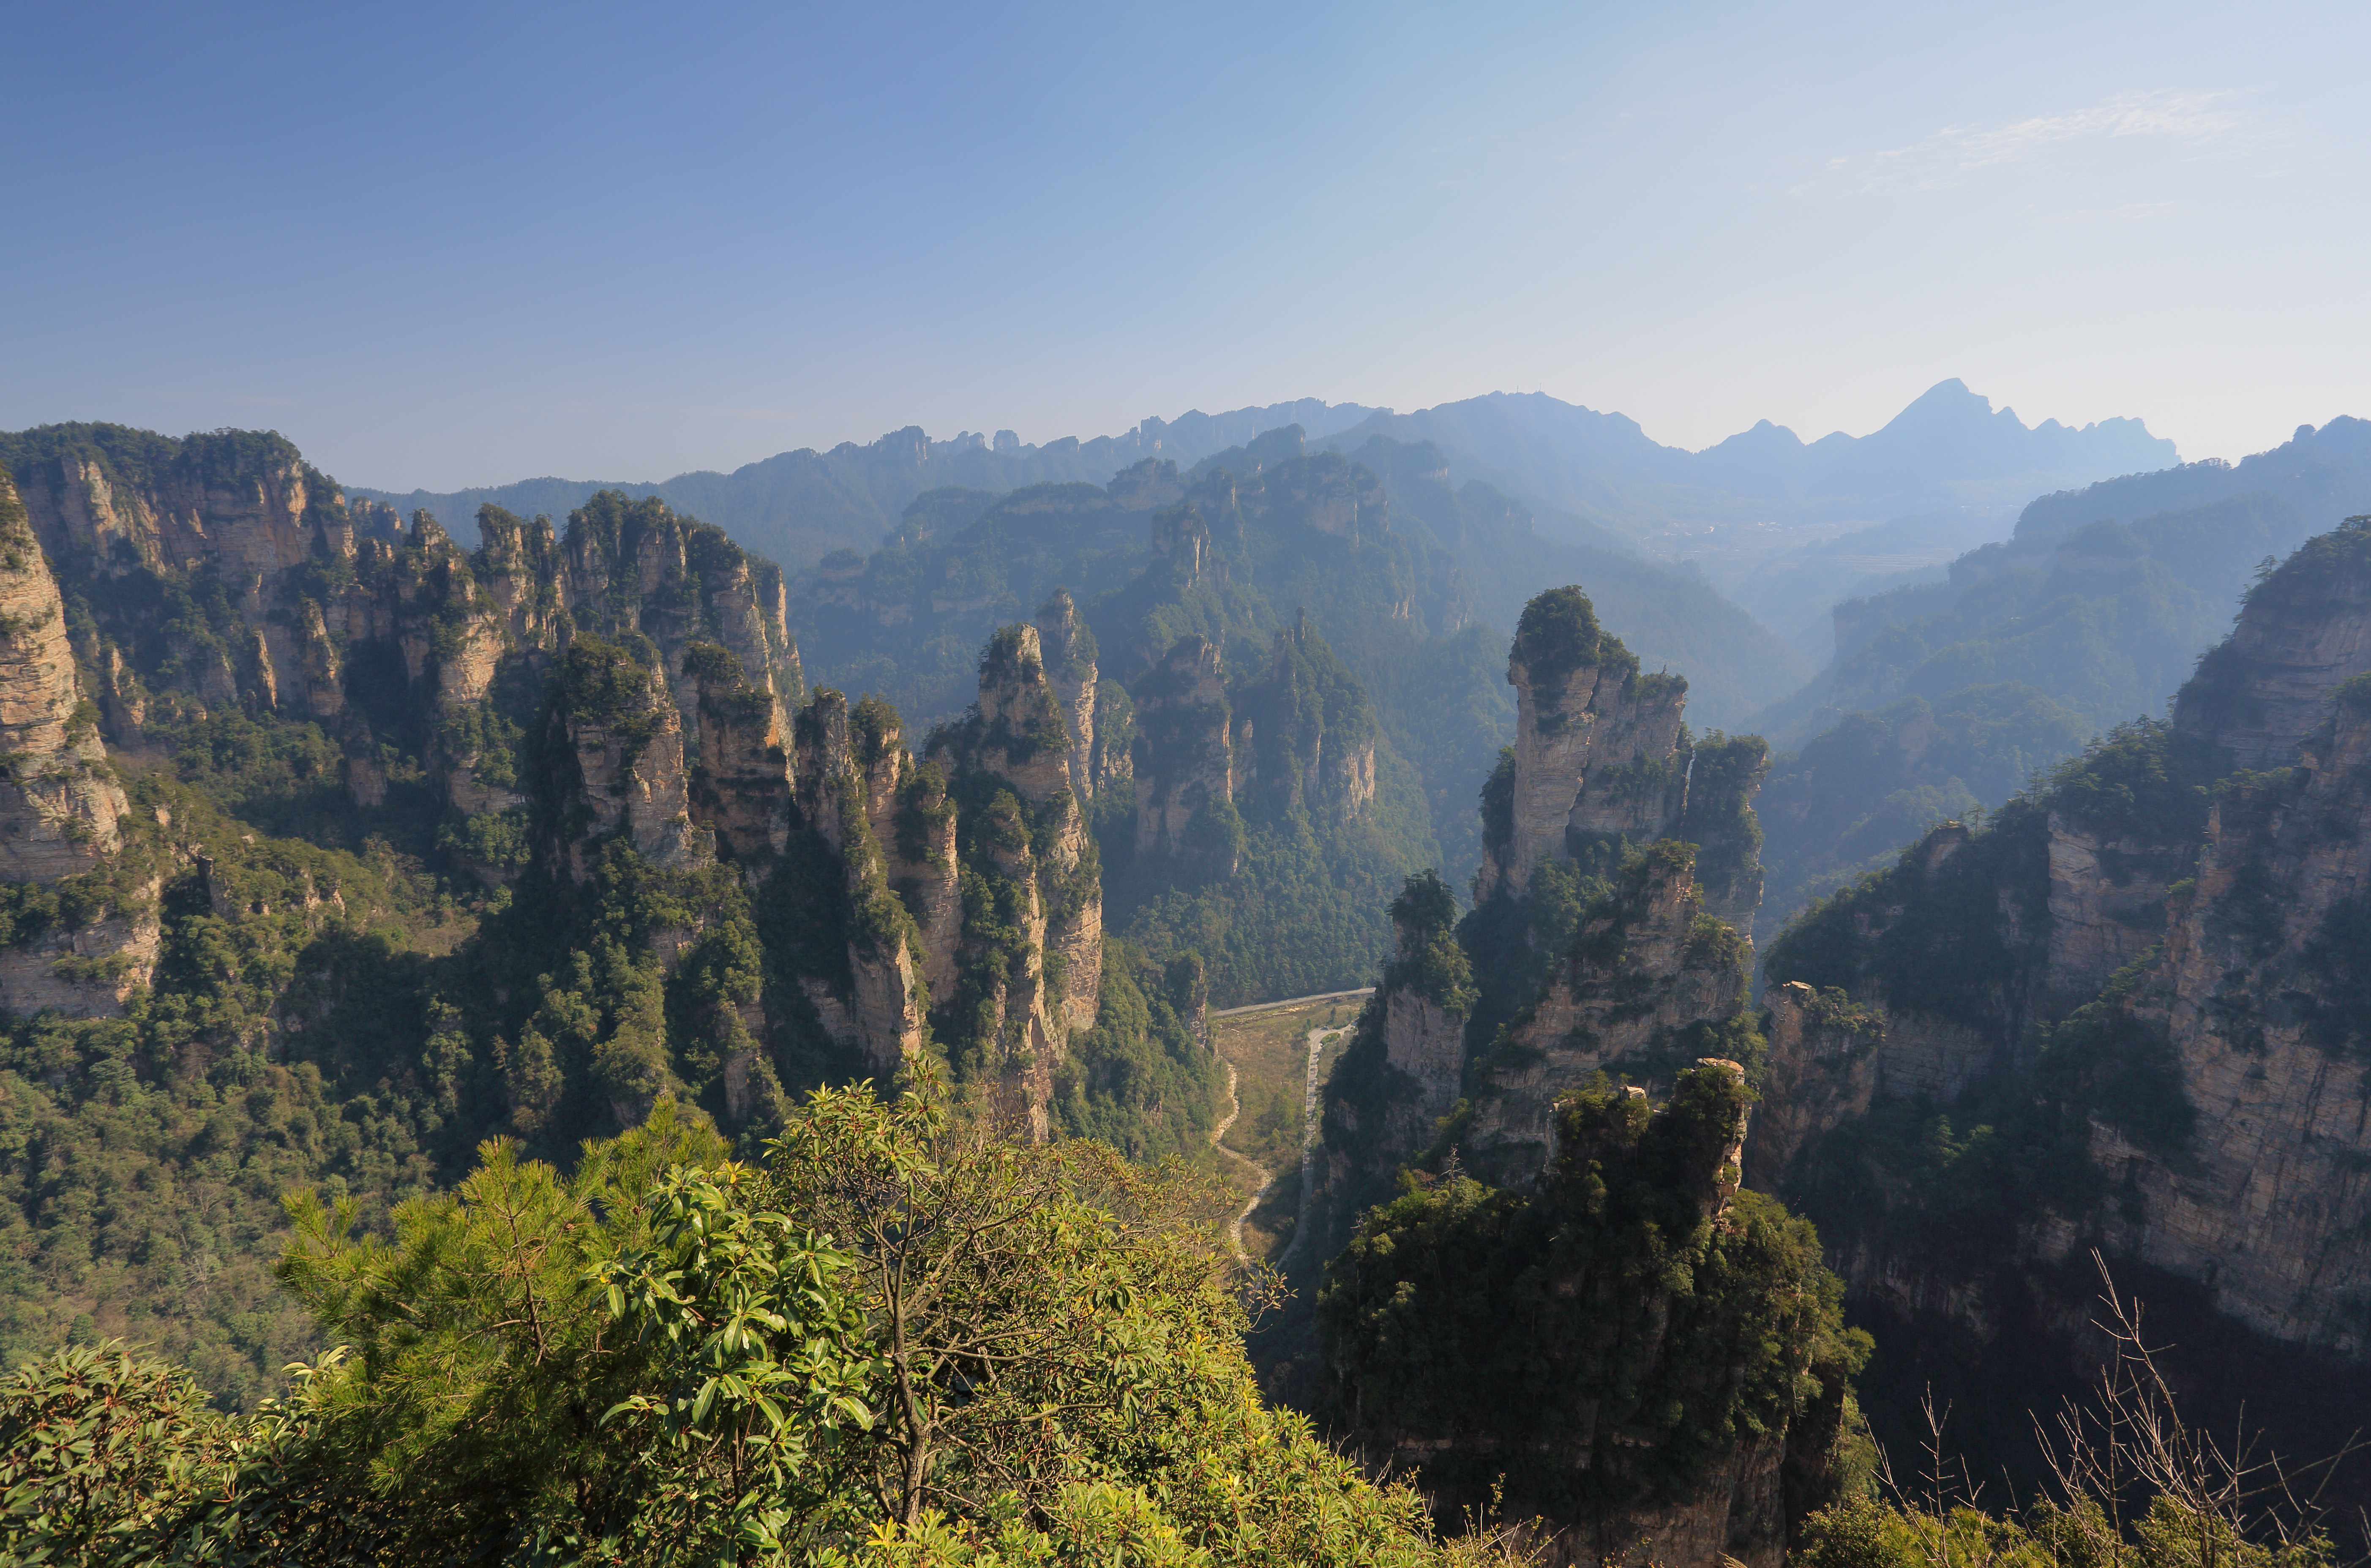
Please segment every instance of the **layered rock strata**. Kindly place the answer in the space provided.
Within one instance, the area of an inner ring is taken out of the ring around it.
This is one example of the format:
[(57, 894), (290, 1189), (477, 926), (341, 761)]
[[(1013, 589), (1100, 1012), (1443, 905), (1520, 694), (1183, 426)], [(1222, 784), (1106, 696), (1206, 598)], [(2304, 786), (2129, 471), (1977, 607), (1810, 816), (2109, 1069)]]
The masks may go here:
[(1603, 1071), (1623, 1071), (1635, 1079), (1669, 1081), (1676, 1070), (1695, 1061), (1743, 1012), (1746, 947), (1731, 928), (1704, 914), (1694, 887), (1693, 857), (1687, 846), (1666, 840), (1625, 870), (1617, 896), (1590, 913), (1540, 995), (1494, 1054), (1475, 1065), (1470, 1121), (1459, 1135), (1462, 1159), (1479, 1177), (1497, 1185), (1524, 1187), (1535, 1182), (1554, 1153), (1551, 1129), (1557, 1101)]
[(105, 757), (96, 713), (81, 699), (61, 595), (9, 476), (0, 469), (0, 878), (47, 882), (95, 868), (119, 847), (118, 820), (127, 809), (126, 798)]
[(1134, 773), (1139, 799), (1135, 842), (1138, 853), (1177, 853), (1186, 846), (1188, 829), (1197, 813), (1215, 805), (1233, 803), (1234, 761), (1230, 731), (1231, 713), (1219, 648), (1202, 637), (1191, 635), (1179, 639), (1134, 688), (1136, 740)]
[[(1499, 891), (1520, 895), (1542, 859), (1570, 858), (1582, 844), (1651, 841), (1678, 832), (1687, 811), (1690, 758), (1682, 745), (1686, 682), (1679, 676), (1643, 674), (1636, 656), (1599, 626), (1587, 597), (1576, 587), (1542, 594), (1527, 606), (1510, 652), (1508, 678), (1517, 694), (1517, 732), (1501, 818), (1486, 823), (1486, 858), (1474, 885), (1476, 903)], [(1759, 900), (1758, 863), (1727, 904), (1750, 905)], [(1761, 782), (1758, 767), (1742, 784), (1746, 806)]]
[(2176, 729), (2209, 746), (2238, 768), (2284, 767), (2301, 742), (2323, 721), (2332, 692), (2345, 680), (2371, 670), (2371, 560), (2348, 540), (2371, 520), (2353, 517), (2341, 529), (2309, 541), (2278, 571), (2250, 593), (2229, 639), (2207, 655), (2176, 699)]
[(2215, 806), (2192, 884), (2174, 894), (2162, 953), (2114, 1015), (2163, 1044), (2192, 1121), (2187, 1138), (2154, 1146), (2104, 1122), (2093, 1121), (2090, 1157), (2109, 1183), (2134, 1197), (2107, 1219), (2117, 1251), (2205, 1286), (2215, 1308), (2269, 1336), (2359, 1358), (2371, 1352), (2371, 1333), (2358, 1305), (2371, 1297), (2371, 1098), (2365, 1094), (2365, 1063), (2371, 1060), (2371, 680), (2348, 687), (2291, 769), (2226, 790)]

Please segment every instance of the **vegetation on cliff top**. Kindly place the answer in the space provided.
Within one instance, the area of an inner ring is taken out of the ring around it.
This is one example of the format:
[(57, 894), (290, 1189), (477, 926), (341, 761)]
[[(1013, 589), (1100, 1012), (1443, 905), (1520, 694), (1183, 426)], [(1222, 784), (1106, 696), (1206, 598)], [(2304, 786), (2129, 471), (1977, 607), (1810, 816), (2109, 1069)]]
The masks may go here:
[(1821, 1267), (1817, 1237), (1770, 1198), (1737, 1193), (1729, 1152), (1743, 1129), (1748, 1092), (1732, 1072), (1710, 1066), (1682, 1073), (1662, 1110), (1602, 1080), (1558, 1105), (1557, 1159), (1534, 1195), (1488, 1190), (1452, 1170), (1372, 1212), (1328, 1271), (1317, 1310), (1330, 1372), (1324, 1411), (1377, 1452), (1422, 1444), (1427, 1486), (1472, 1501), (1502, 1482), (1510, 1505), (1557, 1519), (1594, 1516), (1689, 1499), (1716, 1458), (1755, 1444), (1784, 1449), (1804, 1466), (1825, 1468), (1849, 1419), (1846, 1380), (1867, 1354), (1866, 1340), (1841, 1325), (1841, 1284)]

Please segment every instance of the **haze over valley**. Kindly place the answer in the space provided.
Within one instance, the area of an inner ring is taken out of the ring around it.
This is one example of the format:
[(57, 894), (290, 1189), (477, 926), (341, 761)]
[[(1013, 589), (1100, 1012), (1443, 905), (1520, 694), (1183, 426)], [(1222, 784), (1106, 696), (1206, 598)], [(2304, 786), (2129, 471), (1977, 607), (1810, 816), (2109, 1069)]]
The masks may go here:
[(2371, 1550), (2371, 315), (2361, 307), (2359, 15), (1581, 11), (859, 12), (723, 5), (669, 13), (118, 11), (29, 16), (5, 115), (26, 148), (0, 433), (0, 1561), (94, 1564), (1286, 1568), (2337, 1568)]

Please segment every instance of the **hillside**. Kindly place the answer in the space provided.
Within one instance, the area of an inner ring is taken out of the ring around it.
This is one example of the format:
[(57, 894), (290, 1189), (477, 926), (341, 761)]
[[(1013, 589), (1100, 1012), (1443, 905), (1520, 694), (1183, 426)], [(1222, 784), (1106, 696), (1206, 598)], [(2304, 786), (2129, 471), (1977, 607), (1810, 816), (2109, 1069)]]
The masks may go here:
[(2160, 712), (2229, 626), (2250, 584), (2307, 538), (2371, 504), (2371, 423), (2342, 418), (2236, 465), (2200, 463), (2038, 498), (2023, 511), (2012, 538), (1973, 549), (1952, 563), (1947, 582), (1904, 587), (1834, 607), (1835, 659), (1806, 687), (1746, 721), (1788, 750), (1774, 767), (1767, 801), (1774, 879), (1770, 920), (1784, 917), (1801, 897), (1851, 880), (1936, 819), (2004, 802), (2031, 775), (2074, 755), (2084, 740), (2134, 715)]
[(652, 483), (540, 478), (443, 493), (356, 490), (355, 496), (389, 505), (404, 515), (424, 508), (450, 531), (466, 531), (483, 504), (524, 515), (564, 516), (600, 490), (614, 490), (639, 499), (654, 497), (723, 528), (746, 547), (789, 566), (804, 566), (840, 548), (870, 550), (897, 525), (908, 504), (926, 490), (947, 488), (1004, 492), (1044, 483), (1099, 483), (1147, 458), (1190, 464), (1287, 422), (1330, 432), (1374, 411), (1356, 405), (1301, 400), (1210, 415), (1193, 410), (1171, 421), (1150, 416), (1124, 435), (1024, 444), (1011, 432), (961, 433), (951, 440), (932, 441), (918, 427), (907, 427), (864, 445), (845, 442), (823, 453), (805, 447), (744, 466), (728, 474), (702, 470)]
[(2047, 774), (1982, 823), (1937, 825), (1891, 864), (1805, 910), (1767, 949), (1772, 1066), (1747, 1175), (1810, 1213), (1843, 1262), (1856, 1313), (1879, 1338), (1868, 1402), (1881, 1435), (1913, 1431), (1921, 1386), (1959, 1403), (1960, 1441), (1983, 1466), (2034, 1473), (2026, 1409), (2077, 1382), (2085, 1306), (2098, 1289), (2088, 1249), (2149, 1297), (2160, 1339), (2197, 1347), (2183, 1376), (2198, 1420), (2268, 1424), (2268, 1443), (2292, 1453), (2329, 1452), (2343, 1439), (2367, 1387), (2360, 1307), (2371, 1261), (2365, 1249), (2359, 974), (2365, 894), (2365, 690), (2371, 652), (2371, 525), (2358, 516), (2306, 542), (2247, 592), (2237, 626), (2184, 686), (2170, 721), (2136, 717)]

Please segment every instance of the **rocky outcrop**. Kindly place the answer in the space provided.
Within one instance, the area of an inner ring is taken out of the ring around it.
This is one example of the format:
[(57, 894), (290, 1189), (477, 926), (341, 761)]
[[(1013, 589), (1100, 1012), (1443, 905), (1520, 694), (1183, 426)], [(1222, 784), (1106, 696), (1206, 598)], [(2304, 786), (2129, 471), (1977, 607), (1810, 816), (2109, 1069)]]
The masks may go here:
[(1865, 1114), (1886, 1078), (1879, 1051), (1885, 1035), (1881, 1014), (1854, 1003), (1840, 991), (1819, 992), (1799, 981), (1773, 986), (1765, 996), (1766, 1065), (1762, 1094), (1742, 1156), (1746, 1182), (1764, 1190), (1775, 1190), (1800, 1150), (1848, 1118)]
[(2192, 1120), (2186, 1137), (2149, 1140), (2094, 1120), (2091, 1158), (2111, 1184), (2134, 1196), (2110, 1222), (2118, 1251), (2206, 1286), (2216, 1309), (2268, 1336), (2360, 1358), (2371, 1354), (2371, 1339), (2356, 1304), (2371, 1296), (2371, 1100), (2364, 1093), (2365, 1063), (2371, 1055), (2371, 680), (2346, 688), (2292, 769), (2229, 788), (2215, 802), (2193, 883), (2173, 896), (2163, 954), (2102, 1025), (2161, 1043)]
[(2354, 518), (2339, 529), (2308, 541), (2279, 571), (2250, 592), (2230, 637), (2204, 658), (2176, 700), (2176, 731), (2211, 748), (2236, 767), (2282, 767), (2325, 718), (2331, 694), (2342, 682), (2371, 670), (2371, 554), (2360, 542), (2371, 518)]
[(802, 986), (830, 1034), (861, 1051), (875, 1071), (886, 1077), (922, 1047), (928, 996), (908, 937), (912, 923), (887, 883), (887, 861), (873, 824), (885, 810), (875, 803), (874, 782), (885, 782), (892, 803), (905, 753), (894, 731), (884, 732), (872, 713), (860, 711), (854, 723), (844, 696), (826, 687), (799, 713), (795, 723), (797, 798), (803, 820), (838, 859), (854, 922), (847, 940), (848, 983), (840, 991), (826, 977), (802, 977)]
[(1132, 512), (1152, 511), (1174, 505), (1186, 493), (1174, 461), (1147, 457), (1115, 476), (1105, 491), (1114, 503)]
[(0, 469), (0, 878), (48, 882), (94, 868), (113, 853), (121, 843), (117, 824), (128, 803), (105, 757), (95, 712), (82, 701), (60, 593), (8, 474)]
[(2189, 873), (2195, 852), (2192, 845), (2152, 843), (2130, 833), (2111, 834), (2055, 811), (2047, 821), (2048, 914), (2047, 959), (2038, 1005), (2048, 1016), (2063, 1016), (2099, 994), (2115, 974), (2161, 940), (2165, 929), (2165, 902), (2169, 887)]
[(0, 1009), (21, 1019), (50, 1009), (77, 1019), (119, 1017), (134, 991), (152, 981), (160, 951), (162, 932), (157, 898), (162, 883), (152, 879), (125, 906), (108, 910), (102, 917), (75, 928), (54, 927), (31, 940), (0, 950)]
[[(962, 824), (963, 856), (1003, 933), (964, 933), (953, 986), (933, 991), (970, 1072), (982, 1082), (995, 1114), (1035, 1137), (1049, 1136), (1053, 1078), (1072, 1039), (1093, 1026), (1100, 1005), (1104, 960), (1100, 870), (1071, 765), (1082, 756), (1066, 720), (1081, 713), (1051, 677), (1037, 627), (1020, 623), (996, 631), (981, 654), (979, 702), (963, 721), (933, 733), (929, 763), (962, 798), (981, 802)], [(1068, 675), (1092, 697), (1093, 665), (1083, 626), (1070, 626), (1066, 595), (1058, 595), (1044, 615), (1062, 635)]]
[(1685, 802), (1686, 770), (1679, 747), (1686, 685), (1679, 676), (1642, 674), (1636, 656), (1599, 626), (1587, 597), (1576, 587), (1543, 593), (1527, 606), (1511, 650), (1508, 679), (1517, 691), (1517, 727), (1509, 799), (1504, 820), (1486, 824), (1486, 859), (1475, 884), (1477, 902), (1501, 888), (1519, 894), (1542, 859), (1568, 857), (1576, 836), (1638, 841), (1659, 838), (1679, 823)]
[(1732, 928), (1701, 911), (1689, 846), (1665, 840), (1625, 870), (1618, 895), (1591, 912), (1528, 1014), (1518, 1018), (1500, 1050), (1476, 1065), (1471, 1119), (1460, 1134), (1462, 1158), (1475, 1173), (1495, 1185), (1522, 1187), (1534, 1183), (1553, 1153), (1551, 1128), (1556, 1102), (1602, 1071), (1619, 1071), (1636, 1080), (1668, 1082), (1677, 1070), (1694, 1063), (1742, 1022), (1748, 948)]
[(552, 721), (561, 729), (564, 748), (554, 847), (577, 882), (588, 882), (600, 840), (622, 835), (645, 857), (670, 868), (698, 864), (706, 858), (710, 838), (689, 820), (681, 721), (661, 673), (638, 664), (622, 650), (589, 636), (572, 642), (564, 663)]
[(1715, 1059), (1683, 1068), (1660, 1109), (1641, 1090), (1594, 1086), (1562, 1098), (1548, 1129), (1555, 1152), (1526, 1195), (1486, 1193), (1451, 1170), (1370, 1216), (1330, 1271), (1318, 1312), (1331, 1384), (1327, 1412), (1371, 1462), (1415, 1472), (1440, 1517), (1492, 1503), (1528, 1519), (1532, 1560), (1558, 1564), (1779, 1568), (1791, 1519), (1818, 1503), (1847, 1398), (1836, 1312), (1822, 1304), (1817, 1258), (1806, 1237), (1782, 1242), (1765, 1199), (1738, 1197), (1740, 1146), (1749, 1098), (1737, 1063)]
[(1036, 627), (1024, 624), (1002, 628), (991, 638), (981, 657), (978, 704), (979, 732), (970, 743), (978, 767), (1010, 783), (1026, 802), (1035, 805), (1073, 786), (1070, 763), (1076, 746), (1068, 725), (1071, 717), (1048, 678)]
[(1098, 679), (1096, 641), (1067, 590), (1058, 588), (1036, 612), (1035, 625), (1044, 669), (1071, 742), (1067, 760), (1071, 786), (1081, 801), (1091, 800), (1101, 781), (1095, 721)]
[(1321, 827), (1355, 823), (1371, 811), (1375, 797), (1378, 724), (1367, 694), (1311, 626), (1304, 611), (1291, 627), (1274, 635), (1268, 669), (1232, 695), (1230, 753), (1236, 762), (1232, 790), (1237, 801), (1276, 817), (1301, 809)]
[(1177, 640), (1151, 672), (1139, 680), (1134, 690), (1136, 734), (1134, 774), (1139, 801), (1135, 842), (1138, 854), (1176, 854), (1184, 848), (1195, 814), (1215, 805), (1232, 805), (1234, 788), (1233, 755), (1230, 733), (1231, 714), (1219, 647), (1201, 637), (1191, 635)]
[(684, 663), (692, 684), (697, 760), (687, 794), (692, 817), (715, 834), (721, 851), (761, 878), (787, 848), (792, 811), (790, 765), (779, 705), (770, 692), (748, 684), (739, 660), (719, 643), (692, 644)]

